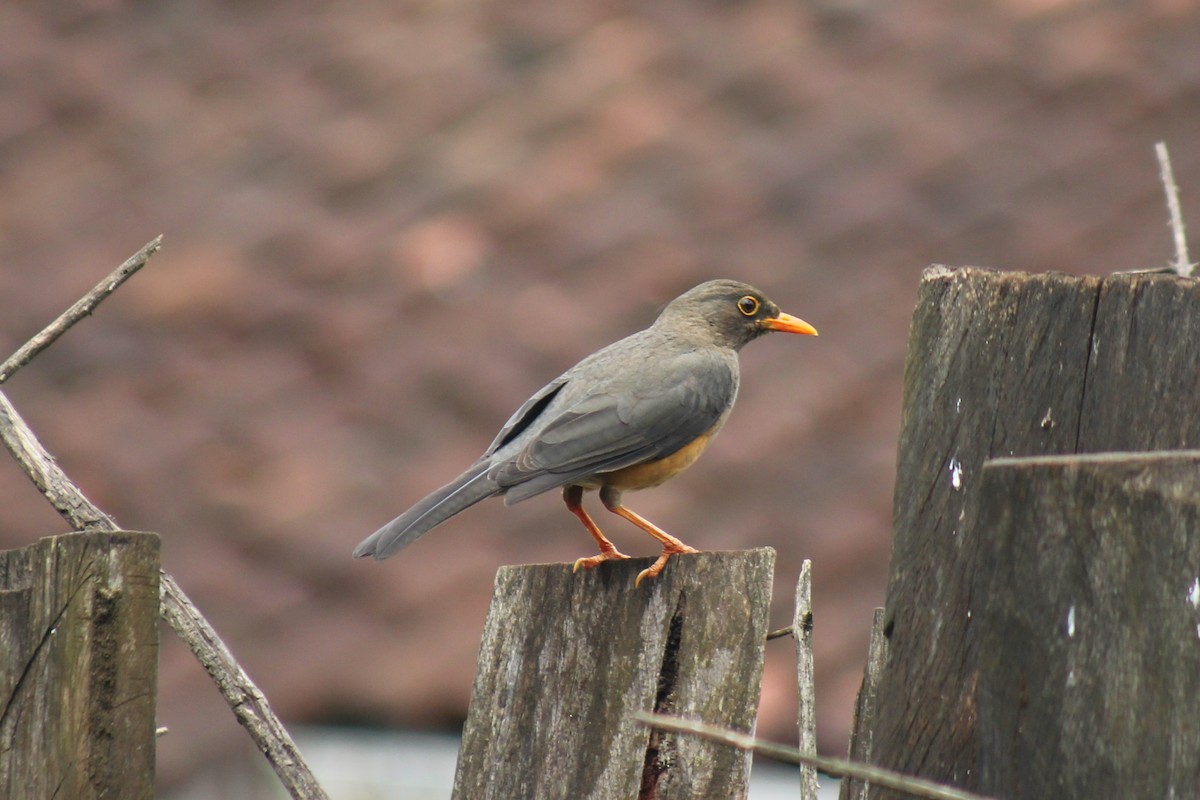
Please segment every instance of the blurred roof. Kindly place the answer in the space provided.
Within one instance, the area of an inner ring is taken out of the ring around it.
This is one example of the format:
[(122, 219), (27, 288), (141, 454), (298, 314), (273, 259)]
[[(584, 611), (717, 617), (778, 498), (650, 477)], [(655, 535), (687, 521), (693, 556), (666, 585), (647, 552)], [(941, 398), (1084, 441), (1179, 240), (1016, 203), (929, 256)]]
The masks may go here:
[[(630, 502), (640, 512), (705, 550), (772, 544), (779, 550), (775, 617), (785, 623), (801, 559), (814, 559), (820, 737), (825, 751), (842, 753), (873, 607), (883, 602), (905, 336), (920, 270), (931, 262), (1094, 273), (1166, 264), (1172, 251), (1152, 143), (1168, 141), (1189, 220), (1200, 196), (1200, 10), (1176, 0), (1121, 4), (1023, 0), (984, 4), (753, 1), (738, 3), (530, 3), (338, 4), (5, 4), (0, 12), (0, 347), (9, 352), (158, 232), (165, 250), (101, 309), (6, 385), (14, 401), (85, 493), (128, 527), (162, 532), (164, 561), (288, 720), (446, 727), (463, 717), (493, 573), (501, 563), (567, 560), (590, 553), (591, 541), (552, 496), (510, 508), (484, 503), (384, 565), (350, 560), (352, 545), (472, 460), (527, 394), (593, 349), (647, 324), (661, 304), (704, 278), (746, 279), (822, 331), (818, 341), (775, 336), (744, 351), (742, 398), (724, 433), (691, 472)], [(169, 786), (243, 742), (233, 718), (190, 655), (166, 633), (160, 681), (160, 779)], [(64, 526), (13, 466), (0, 470), (0, 546), (18, 547)], [(784, 740), (795, 733), (790, 647), (770, 649), (759, 732)], [(654, 543), (620, 522), (605, 525), (626, 551), (650, 555)]]

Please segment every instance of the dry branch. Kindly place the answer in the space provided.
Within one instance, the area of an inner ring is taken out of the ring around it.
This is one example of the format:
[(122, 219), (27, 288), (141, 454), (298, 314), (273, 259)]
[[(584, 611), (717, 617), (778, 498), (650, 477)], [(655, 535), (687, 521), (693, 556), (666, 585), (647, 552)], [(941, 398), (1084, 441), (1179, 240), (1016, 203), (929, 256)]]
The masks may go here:
[(243, 726), (267, 759), (291, 797), (297, 800), (327, 800), (327, 795), (318, 783), (289, 734), (272, 710), (266, 698), (237, 662), (211, 625), (172, 578), (163, 571), (161, 578), (161, 614), (209, 674)]
[[(266, 757), (293, 800), (327, 800), (327, 795), (317, 782), (289, 735), (270, 707), (264, 695), (242, 669), (212, 627), (169, 574), (161, 572), (161, 613), (210, 675), (237, 718)], [(0, 391), (0, 439), (50, 504), (78, 531), (119, 531), (118, 523), (88, 500), (49, 454), (4, 394)], [(3, 363), (5, 379), (87, 314), (158, 250), (161, 236), (150, 243)]]
[(811, 766), (833, 777), (851, 778), (928, 800), (990, 800), (983, 796), (865, 764), (846, 760), (805, 754), (794, 748), (763, 741), (749, 735), (697, 722), (659, 714), (637, 712), (633, 715), (637, 721), (655, 729), (691, 734), (740, 749), (758, 753), (784, 763)]
[(50, 324), (27, 342), (0, 365), (0, 384), (52, 343), (79, 320), (88, 315), (109, 295), (146, 264), (150, 257), (160, 249), (162, 239), (161, 235), (144, 246)]
[(1160, 172), (1169, 213), (1175, 251), (1175, 258), (1170, 268), (1179, 275), (1190, 278), (1195, 264), (1191, 263), (1188, 254), (1185, 228), (1182, 216), (1178, 185), (1176, 183), (1166, 144), (1158, 141), (1155, 148), (1160, 167)]
[(114, 521), (85, 497), (73, 484), (42, 445), (9, 401), (4, 393), (0, 391), (0, 439), (41, 493), (70, 524), (73, 530), (93, 530), (110, 531), (119, 529)]

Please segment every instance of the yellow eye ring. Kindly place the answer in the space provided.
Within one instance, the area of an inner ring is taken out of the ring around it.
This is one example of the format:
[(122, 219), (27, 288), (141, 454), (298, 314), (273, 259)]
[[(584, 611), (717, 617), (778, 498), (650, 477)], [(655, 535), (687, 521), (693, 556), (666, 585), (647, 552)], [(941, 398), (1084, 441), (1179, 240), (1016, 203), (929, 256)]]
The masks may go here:
[(758, 311), (760, 307), (760, 301), (752, 295), (746, 295), (739, 299), (737, 303), (738, 310), (745, 316), (749, 317), (755, 315)]

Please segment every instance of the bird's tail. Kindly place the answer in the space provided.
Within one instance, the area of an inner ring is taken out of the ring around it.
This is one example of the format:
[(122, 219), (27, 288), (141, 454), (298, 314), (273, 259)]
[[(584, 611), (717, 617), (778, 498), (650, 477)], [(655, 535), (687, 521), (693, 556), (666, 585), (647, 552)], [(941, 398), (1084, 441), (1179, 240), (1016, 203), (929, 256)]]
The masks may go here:
[(353, 552), (354, 557), (372, 556), (379, 561), (396, 553), (442, 522), (480, 501), (497, 494), (501, 491), (497, 483), (487, 477), (488, 463), (475, 465), (454, 480), (429, 495), (360, 543)]

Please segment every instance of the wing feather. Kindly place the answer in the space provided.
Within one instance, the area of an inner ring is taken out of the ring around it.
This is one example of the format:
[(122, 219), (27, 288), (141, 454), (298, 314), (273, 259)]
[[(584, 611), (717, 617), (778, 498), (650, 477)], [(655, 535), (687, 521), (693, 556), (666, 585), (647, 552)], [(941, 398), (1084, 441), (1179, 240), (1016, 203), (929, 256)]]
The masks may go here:
[[(504, 491), (509, 504), (597, 473), (611, 471), (645, 461), (666, 457), (716, 426), (728, 409), (737, 391), (736, 362), (690, 350), (665, 363), (657, 362), (638, 369), (641, 375), (628, 375), (619, 383), (585, 395), (560, 408), (548, 407), (550, 415), (517, 453), (494, 464), (488, 474)], [(621, 391), (620, 383), (636, 389)]]

